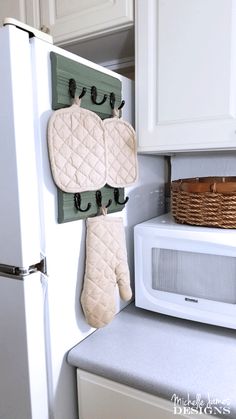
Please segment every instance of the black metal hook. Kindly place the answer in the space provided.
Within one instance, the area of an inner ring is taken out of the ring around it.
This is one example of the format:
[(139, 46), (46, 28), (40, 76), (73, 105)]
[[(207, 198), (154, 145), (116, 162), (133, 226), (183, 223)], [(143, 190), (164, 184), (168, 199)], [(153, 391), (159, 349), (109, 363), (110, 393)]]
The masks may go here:
[(107, 94), (104, 94), (104, 95), (103, 99), (99, 102), (97, 102), (97, 90), (96, 86), (92, 86), (91, 89), (91, 98), (93, 103), (97, 105), (101, 105), (105, 102), (107, 98)]
[(79, 94), (79, 99), (80, 99), (86, 94), (87, 90), (84, 86), (80, 95)]
[[(69, 93), (72, 98), (75, 98), (75, 94), (77, 87), (75, 79), (71, 78), (69, 81)], [(80, 99), (86, 94), (87, 90), (84, 86), (80, 95), (79, 94), (79, 99)]]
[[(116, 100), (114, 92), (111, 92), (110, 95), (110, 105), (113, 110), (115, 106), (115, 102)], [(118, 110), (121, 110), (125, 104), (125, 102), (126, 101), (122, 100), (120, 106), (119, 105)]]
[(112, 91), (110, 94), (110, 105), (113, 110), (115, 106), (115, 95)]
[[(96, 191), (96, 202), (99, 208), (103, 207), (102, 206), (102, 194), (100, 190)], [(107, 208), (112, 204), (112, 200), (110, 198), (108, 202), (106, 206), (105, 204), (105, 208)]]
[(74, 196), (74, 204), (77, 210), (81, 211), (82, 212), (87, 212), (91, 207), (91, 203), (88, 203), (86, 208), (84, 209), (83, 209), (79, 206), (81, 206), (81, 197), (80, 193), (75, 193)]
[(129, 198), (130, 197), (126, 197), (124, 201), (122, 202), (119, 201), (119, 190), (120, 189), (116, 188), (114, 190), (114, 196), (116, 204), (120, 205), (124, 205), (128, 202)]
[(118, 110), (120, 110), (124, 107), (125, 103), (125, 100), (122, 100), (120, 106), (119, 105)]
[(71, 98), (75, 98), (76, 85), (76, 82), (72, 77), (69, 81), (69, 93), (71, 97)]

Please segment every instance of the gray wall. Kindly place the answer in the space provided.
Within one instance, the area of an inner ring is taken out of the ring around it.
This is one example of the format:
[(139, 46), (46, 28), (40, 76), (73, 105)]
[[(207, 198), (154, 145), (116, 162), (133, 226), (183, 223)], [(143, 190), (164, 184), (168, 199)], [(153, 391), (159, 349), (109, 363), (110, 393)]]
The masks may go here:
[(191, 153), (179, 154), (171, 157), (171, 179), (173, 180), (183, 178), (193, 177), (216, 176), (236, 176), (236, 151), (219, 152), (209, 153)]

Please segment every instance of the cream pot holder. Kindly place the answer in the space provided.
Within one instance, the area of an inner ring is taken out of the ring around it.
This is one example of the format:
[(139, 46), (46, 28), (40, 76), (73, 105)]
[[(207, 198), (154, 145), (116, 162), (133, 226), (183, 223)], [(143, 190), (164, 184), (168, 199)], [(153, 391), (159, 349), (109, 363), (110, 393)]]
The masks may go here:
[(106, 183), (113, 187), (125, 187), (135, 182), (137, 178), (137, 158), (136, 139), (135, 132), (130, 124), (116, 117), (103, 120), (93, 112), (80, 107), (80, 100), (76, 98), (74, 103), (71, 107), (58, 110), (54, 112), (49, 121), (48, 126), (48, 144), (51, 167), (53, 178), (57, 186), (64, 192), (73, 193), (101, 189)]

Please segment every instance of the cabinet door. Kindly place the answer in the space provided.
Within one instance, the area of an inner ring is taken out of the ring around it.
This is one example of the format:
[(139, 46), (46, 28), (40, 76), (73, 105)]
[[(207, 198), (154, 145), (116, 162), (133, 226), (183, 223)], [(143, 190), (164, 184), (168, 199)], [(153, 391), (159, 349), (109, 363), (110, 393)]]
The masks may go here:
[[(135, 419), (174, 419), (177, 417), (188, 419), (197, 419), (199, 415), (192, 414), (182, 414), (179, 406), (175, 407), (172, 402), (115, 382), (84, 371), (77, 369), (78, 401), (80, 419)], [(203, 415), (205, 419), (210, 419), (210, 415)]]
[(236, 148), (236, 5), (236, 0), (148, 0), (136, 0), (136, 67), (137, 71), (136, 92), (136, 116), (139, 145), (139, 150), (145, 152), (153, 152), (225, 149)]
[(39, 0), (0, 0), (0, 25), (2, 25), (3, 19), (6, 17), (10, 17), (14, 18), (34, 27), (39, 28)]
[(97, 34), (102, 34), (107, 32), (130, 27), (133, 23), (133, 0), (74, 0), (40, 0), (41, 6), (41, 20), (42, 24), (50, 29), (50, 34), (53, 36), (55, 43), (59, 44), (63, 43), (64, 45), (79, 39), (88, 38)]

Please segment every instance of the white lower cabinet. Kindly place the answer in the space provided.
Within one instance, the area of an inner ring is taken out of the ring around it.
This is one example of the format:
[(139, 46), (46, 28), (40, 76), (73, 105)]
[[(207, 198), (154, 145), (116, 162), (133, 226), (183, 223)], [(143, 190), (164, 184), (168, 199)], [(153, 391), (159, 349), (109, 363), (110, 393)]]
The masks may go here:
[[(176, 415), (174, 412), (174, 405), (172, 402), (127, 386), (78, 369), (77, 370), (78, 402), (79, 410), (79, 419), (176, 419), (176, 417), (193, 418), (199, 418), (199, 415), (184, 415), (180, 414)], [(204, 414), (204, 419), (210, 419), (210, 416)]]

